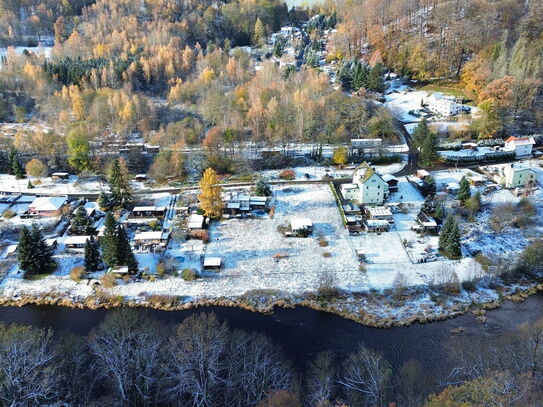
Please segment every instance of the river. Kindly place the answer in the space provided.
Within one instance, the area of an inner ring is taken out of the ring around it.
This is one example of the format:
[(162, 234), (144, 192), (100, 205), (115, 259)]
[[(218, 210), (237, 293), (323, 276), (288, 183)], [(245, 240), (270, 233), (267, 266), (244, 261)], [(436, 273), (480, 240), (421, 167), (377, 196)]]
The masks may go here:
[[(332, 350), (342, 359), (360, 344), (381, 352), (396, 368), (411, 358), (417, 360), (428, 370), (433, 370), (436, 366), (445, 365), (447, 360), (443, 346), (452, 335), (464, 335), (475, 340), (488, 336), (497, 336), (516, 329), (518, 325), (524, 322), (533, 322), (541, 318), (543, 309), (543, 293), (528, 298), (524, 303), (505, 302), (501, 308), (487, 312), (487, 324), (479, 323), (472, 314), (445, 321), (386, 329), (367, 327), (331, 314), (300, 307), (293, 309), (278, 309), (271, 315), (255, 313), (236, 308), (208, 307), (185, 311), (174, 311), (146, 310), (151, 317), (169, 325), (179, 323), (189, 315), (202, 312), (214, 312), (220, 320), (227, 322), (231, 328), (264, 333), (281, 346), (286, 356), (299, 368), (303, 369), (308, 361), (321, 351)], [(109, 310), (74, 309), (50, 306), (26, 306), (24, 307), (0, 307), (0, 321), (6, 323), (14, 323), (51, 328), (58, 332), (67, 331), (84, 335), (101, 322)], [(464, 333), (452, 334), (452, 330), (464, 327)]]

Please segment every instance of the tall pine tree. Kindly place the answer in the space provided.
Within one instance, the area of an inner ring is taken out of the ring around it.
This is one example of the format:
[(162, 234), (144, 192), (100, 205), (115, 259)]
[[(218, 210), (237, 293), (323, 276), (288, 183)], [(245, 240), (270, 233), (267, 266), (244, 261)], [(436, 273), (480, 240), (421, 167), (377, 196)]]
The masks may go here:
[(129, 242), (125, 229), (121, 226), (118, 226), (117, 231), (117, 238), (116, 242), (117, 248), (117, 257), (118, 265), (128, 266), (129, 272), (137, 272), (138, 268), (138, 264)]
[(24, 276), (27, 277), (38, 274), (49, 274), (56, 270), (57, 264), (53, 257), (54, 249), (47, 244), (39, 227), (33, 224), (30, 230), (24, 226), (20, 233), (18, 249), (18, 256), (19, 268), (24, 271)]
[(108, 212), (105, 217), (104, 224), (105, 227), (103, 236), (100, 239), (100, 243), (102, 250), (102, 254), (103, 260), (109, 267), (113, 267), (117, 265), (117, 246), (116, 242), (117, 238), (116, 230), (117, 226), (117, 223), (112, 213)]
[(18, 179), (20, 179), (24, 178), (24, 171), (22, 166), (19, 160), (18, 153), (15, 147), (11, 146), (9, 151), (8, 154), (8, 172), (13, 175)]
[(101, 262), (99, 247), (99, 243), (95, 239), (92, 235), (85, 245), (84, 258), (85, 272), (94, 272), (98, 270), (100, 266)]
[(447, 252), (447, 250), (449, 243), (449, 238), (453, 227), (454, 219), (450, 216), (448, 217), (447, 217), (440, 232), (439, 241), (439, 249), (444, 252)]
[(461, 245), (460, 240), (461, 236), (458, 224), (459, 223), (455, 220), (451, 229), (448, 240), (448, 244), (447, 251), (450, 256), (457, 257), (461, 257)]
[(25, 225), (21, 230), (19, 235), (18, 250), (18, 258), (19, 268), (24, 271), (29, 270), (33, 270), (33, 248), (31, 236), (29, 229)]
[(119, 159), (115, 159), (113, 162), (108, 174), (108, 179), (113, 205), (125, 208), (129, 206), (132, 201), (132, 190), (126, 175), (126, 170), (122, 167)]
[(421, 164), (426, 165), (431, 165), (433, 161), (438, 158), (437, 152), (437, 135), (433, 132), (430, 129), (425, 118), (423, 118), (420, 123), (416, 127), (412, 137), (412, 142), (415, 148), (419, 151)]
[(452, 257), (461, 257), (461, 245), (460, 240), (461, 236), (459, 227), (456, 219), (449, 215), (446, 220), (441, 231), (439, 239), (439, 249), (444, 253)]

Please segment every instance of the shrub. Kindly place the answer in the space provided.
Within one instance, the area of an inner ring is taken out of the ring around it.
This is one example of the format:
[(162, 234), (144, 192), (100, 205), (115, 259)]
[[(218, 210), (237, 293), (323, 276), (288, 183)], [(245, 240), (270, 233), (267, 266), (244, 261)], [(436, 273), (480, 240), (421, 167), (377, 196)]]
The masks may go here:
[(272, 192), (270, 186), (262, 179), (258, 179), (255, 185), (255, 194), (258, 196), (271, 196)]
[(466, 280), (468, 281), (463, 281), (461, 284), (463, 289), (468, 292), (474, 292), (476, 289), (476, 282), (472, 280)]
[(164, 263), (161, 262), (157, 264), (156, 268), (156, 272), (158, 276), (164, 276), (165, 272), (165, 267)]
[(279, 176), (280, 178), (284, 180), (294, 180), (295, 178), (295, 174), (294, 170), (288, 169), (284, 170), (279, 174)]
[(289, 257), (288, 253), (284, 253), (278, 252), (279, 253), (275, 253), (273, 257), (275, 260), (279, 260), (284, 259)]
[(203, 230), (195, 230), (190, 233), (191, 238), (202, 240), (204, 243), (208, 243), (209, 241), (209, 234), (207, 231)]
[(148, 297), (148, 302), (156, 306), (163, 305), (167, 305), (174, 306), (179, 304), (179, 298), (175, 296), (165, 295), (159, 295), (155, 294)]
[(117, 285), (116, 278), (116, 276), (112, 273), (107, 273), (102, 276), (101, 281), (102, 286), (106, 288), (111, 288)]
[(334, 272), (330, 270), (325, 270), (320, 276), (317, 282), (317, 293), (320, 298), (324, 300), (330, 300), (340, 295), (340, 291), (337, 287), (337, 280), (336, 276)]
[(192, 281), (196, 280), (199, 276), (197, 271), (193, 269), (191, 269), (185, 268), (187, 269), (183, 269), (181, 274), (182, 278), (186, 281)]
[(72, 280), (78, 283), (85, 275), (85, 271), (84, 267), (80, 266), (75, 266), (77, 267), (72, 268), (69, 275)]
[(10, 209), (8, 209), (3, 212), (3, 217), (7, 219), (13, 218), (16, 214), (16, 212)]

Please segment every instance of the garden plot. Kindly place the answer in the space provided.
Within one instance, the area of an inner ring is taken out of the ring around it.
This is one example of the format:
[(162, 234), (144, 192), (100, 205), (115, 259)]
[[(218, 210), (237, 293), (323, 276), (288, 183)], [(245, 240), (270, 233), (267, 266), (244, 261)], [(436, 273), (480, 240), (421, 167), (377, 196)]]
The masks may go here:
[[(297, 292), (314, 289), (321, 274), (329, 270), (335, 271), (340, 286), (363, 283), (364, 277), (358, 270), (358, 262), (346, 230), (343, 226), (329, 185), (288, 187), (274, 189), (275, 197), (272, 203), (275, 207), (275, 214), (274, 218), (256, 219), (233, 219), (214, 224), (210, 230), (211, 239), (206, 254), (210, 256), (220, 256), (223, 260), (223, 269), (220, 273), (222, 279), (227, 278), (250, 288), (282, 289)], [(313, 235), (307, 238), (284, 237), (277, 229), (281, 226), (288, 226), (291, 218), (310, 218), (314, 225)], [(323, 247), (319, 246), (319, 239), (327, 243), (322, 243)]]

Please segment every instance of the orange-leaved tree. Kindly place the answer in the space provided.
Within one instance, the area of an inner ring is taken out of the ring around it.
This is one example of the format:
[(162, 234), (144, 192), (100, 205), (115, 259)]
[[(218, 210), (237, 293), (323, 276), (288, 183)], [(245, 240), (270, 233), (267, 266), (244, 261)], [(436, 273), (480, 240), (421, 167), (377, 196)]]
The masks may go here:
[(219, 184), (219, 180), (217, 174), (211, 167), (205, 170), (199, 185), (201, 193), (198, 196), (200, 207), (204, 213), (205, 216), (212, 218), (218, 218), (222, 215), (223, 205), (221, 194), (222, 189)]

